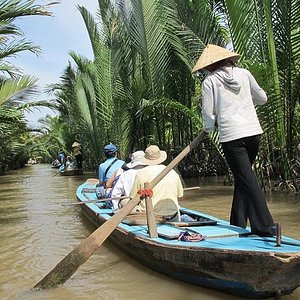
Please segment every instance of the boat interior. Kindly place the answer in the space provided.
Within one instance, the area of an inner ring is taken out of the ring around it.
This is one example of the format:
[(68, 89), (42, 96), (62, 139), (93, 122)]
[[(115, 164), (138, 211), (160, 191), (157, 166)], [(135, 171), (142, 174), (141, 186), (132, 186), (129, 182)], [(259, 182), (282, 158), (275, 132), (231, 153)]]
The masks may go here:
[[(187, 244), (199, 247), (226, 248), (236, 250), (270, 251), (279, 252), (299, 252), (300, 244), (298, 241), (288, 237), (282, 237), (282, 242), (281, 247), (277, 247), (276, 242), (276, 237), (261, 237), (251, 234), (250, 227), (244, 228), (231, 225), (229, 222), (197, 211), (182, 207), (180, 210), (181, 215), (185, 214), (194, 219), (192, 222), (176, 222), (164, 221), (159, 218), (156, 219), (156, 228), (158, 236), (157, 241), (165, 243)], [(138, 235), (144, 238), (150, 239), (147, 223), (146, 213), (133, 213), (125, 217), (119, 226), (124, 230), (128, 231), (132, 235)], [(105, 207), (105, 202), (101, 202), (92, 203), (86, 203), (96, 214), (107, 220), (111, 218), (114, 214), (113, 210)], [(187, 243), (177, 240), (184, 230), (192, 234), (200, 234), (205, 236), (205, 240), (195, 243)], [(91, 185), (90, 187), (86, 187), (81, 190), (81, 201), (97, 200), (94, 190)]]

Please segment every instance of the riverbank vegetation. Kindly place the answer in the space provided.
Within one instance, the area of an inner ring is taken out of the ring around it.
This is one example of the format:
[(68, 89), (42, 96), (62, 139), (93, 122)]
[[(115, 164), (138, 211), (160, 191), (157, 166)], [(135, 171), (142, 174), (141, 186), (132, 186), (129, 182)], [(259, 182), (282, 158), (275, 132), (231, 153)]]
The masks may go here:
[[(90, 60), (73, 52), (69, 53), (72, 61), (63, 71), (60, 82), (53, 85), (50, 89), (55, 100), (51, 105), (58, 111), (58, 117), (46, 117), (43, 121), (42, 136), (35, 139), (35, 154), (48, 159), (61, 149), (68, 151), (75, 140), (82, 144), (86, 168), (95, 169), (102, 158), (102, 147), (109, 142), (117, 143), (122, 157), (136, 149), (144, 149), (152, 142), (169, 152), (169, 160), (201, 131), (202, 123), (200, 111), (201, 93), (200, 81), (191, 75), (191, 69), (207, 43), (230, 47), (242, 55), (238, 65), (249, 68), (268, 95), (268, 104), (258, 109), (259, 118), (264, 130), (260, 152), (255, 167), (264, 184), (296, 191), (300, 189), (300, 164), (299, 153), (300, 123), (299, 119), (300, 75), (300, 2), (295, 0), (286, 1), (272, 0), (265, 1), (185, 0), (138, 0), (122, 1), (116, 6), (113, 1), (99, 0), (99, 14), (93, 16), (82, 6), (78, 7), (91, 42), (94, 58)], [(229, 174), (218, 143), (218, 135), (214, 133), (178, 167), (184, 177), (193, 177)]]
[(35, 147), (24, 116), (24, 111), (30, 108), (29, 100), (32, 95), (37, 93), (37, 89), (36, 85), (37, 79), (32, 76), (24, 74), (15, 66), (9, 62), (9, 58), (17, 56), (20, 52), (31, 52), (36, 55), (41, 52), (40, 47), (35, 45), (30, 41), (26, 40), (22, 31), (15, 23), (15, 20), (21, 17), (34, 16), (50, 16), (51, 14), (47, 11), (47, 7), (34, 4), (34, 1), (8, 0), (3, 0), (0, 4), (0, 68), (1, 72), (0, 81), (0, 174), (4, 173), (7, 169), (12, 169), (22, 167), (27, 161), (31, 151)]

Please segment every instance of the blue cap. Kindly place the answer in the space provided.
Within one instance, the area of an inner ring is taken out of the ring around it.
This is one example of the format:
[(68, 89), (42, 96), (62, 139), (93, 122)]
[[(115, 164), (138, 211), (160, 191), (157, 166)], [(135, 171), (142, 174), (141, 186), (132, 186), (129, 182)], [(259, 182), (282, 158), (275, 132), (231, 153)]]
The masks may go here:
[(117, 151), (117, 147), (113, 144), (109, 143), (111, 144), (106, 145), (104, 148), (104, 152), (112, 152), (113, 153)]

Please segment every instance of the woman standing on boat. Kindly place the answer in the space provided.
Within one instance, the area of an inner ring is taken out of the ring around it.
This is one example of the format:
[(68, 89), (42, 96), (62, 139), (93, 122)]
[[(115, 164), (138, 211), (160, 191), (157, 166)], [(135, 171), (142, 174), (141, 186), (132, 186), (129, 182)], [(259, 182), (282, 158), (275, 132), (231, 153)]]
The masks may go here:
[(78, 169), (82, 169), (82, 162), (83, 158), (82, 156), (81, 145), (77, 142), (75, 141), (72, 145), (72, 153), (76, 160), (77, 167)]
[(230, 224), (245, 228), (249, 219), (252, 233), (262, 236), (272, 236), (274, 223), (262, 191), (258, 184), (258, 182), (252, 167), (259, 149), (260, 136), (263, 132), (256, 114), (255, 105), (264, 105), (267, 101), (267, 97), (265, 93), (259, 86), (253, 76), (248, 70), (236, 67), (234, 63), (239, 59), (240, 55), (218, 46), (214, 45), (207, 45), (196, 64), (193, 68), (192, 73), (199, 73), (200, 70), (205, 72), (206, 76), (202, 84), (202, 114), (205, 132), (212, 132), (217, 126), (219, 131), (219, 140), (222, 146), (225, 157), (234, 177), (234, 193), (230, 219)]

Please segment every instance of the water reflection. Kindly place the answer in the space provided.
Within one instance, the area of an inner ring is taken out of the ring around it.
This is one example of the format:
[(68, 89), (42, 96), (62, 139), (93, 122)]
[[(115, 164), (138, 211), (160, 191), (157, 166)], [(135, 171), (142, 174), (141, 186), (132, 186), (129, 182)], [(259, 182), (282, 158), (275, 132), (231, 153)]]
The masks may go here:
[[(30, 289), (46, 274), (67, 254), (95, 229), (82, 217), (80, 206), (62, 206), (61, 203), (68, 203), (76, 201), (75, 196), (76, 187), (87, 178), (93, 177), (93, 173), (75, 177), (61, 177), (47, 165), (33, 165), (25, 169), (12, 172), (8, 175), (0, 177), (0, 299), (48, 299), (55, 299), (59, 300), (70, 299), (127, 299), (179, 299), (189, 298), (189, 300), (198, 299), (218, 300), (241, 299), (211, 290), (179, 282), (152, 271), (142, 266), (125, 255), (111, 244), (107, 242), (62, 286), (55, 289), (37, 292)], [(197, 209), (220, 218), (228, 219), (231, 203), (232, 187), (225, 187), (219, 179), (215, 178), (207, 182), (198, 179), (187, 182), (188, 186), (200, 185), (201, 189), (186, 191), (182, 206)], [(268, 195), (270, 209), (275, 221), (279, 221), (283, 228), (283, 234), (300, 239), (300, 230), (299, 220), (300, 214), (299, 199), (277, 194)], [(293, 295), (284, 297), (285, 300), (300, 299), (299, 288)]]

